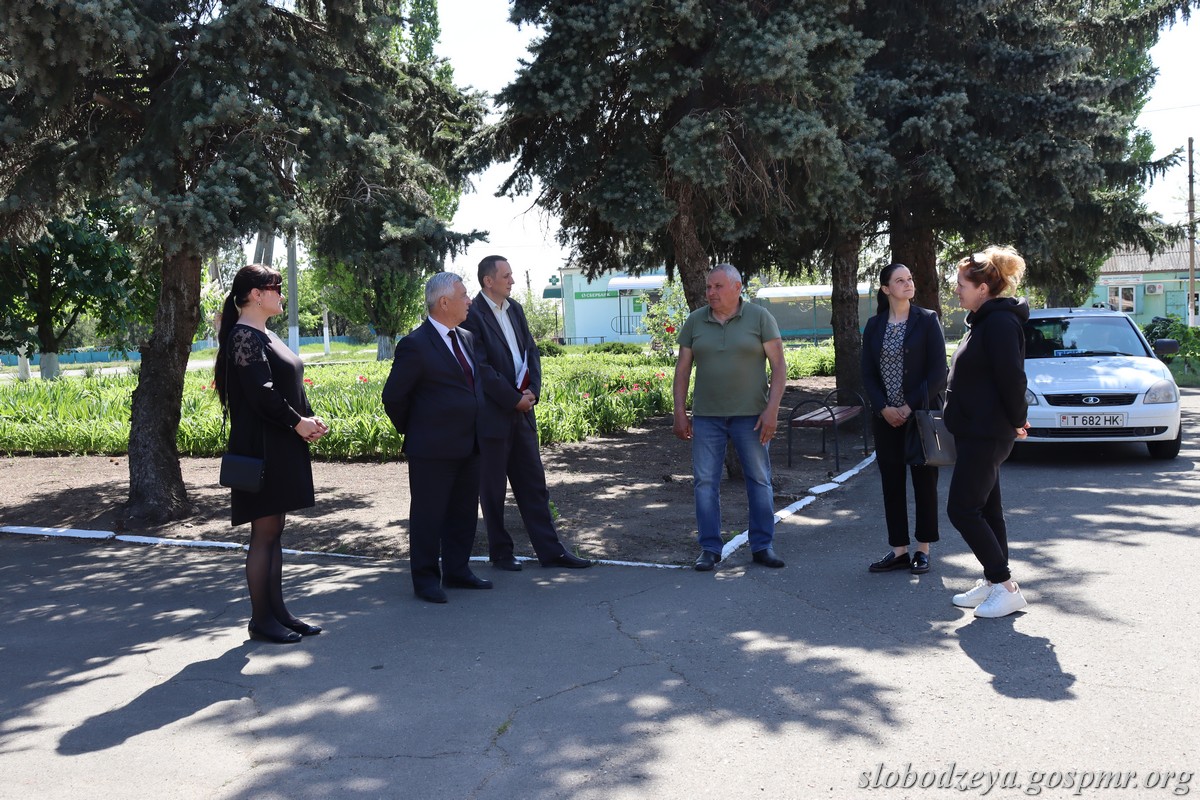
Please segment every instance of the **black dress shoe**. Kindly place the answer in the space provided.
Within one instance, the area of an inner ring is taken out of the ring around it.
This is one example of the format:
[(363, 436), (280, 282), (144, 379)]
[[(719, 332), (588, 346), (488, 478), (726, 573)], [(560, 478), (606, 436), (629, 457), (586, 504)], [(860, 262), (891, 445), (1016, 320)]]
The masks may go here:
[(565, 551), (563, 554), (549, 561), (542, 562), (542, 567), (559, 567), (571, 569), (578, 569), (589, 568), (594, 564), (591, 560), (578, 557)]
[(313, 636), (321, 633), (323, 629), (319, 626), (311, 625), (300, 620), (296, 619), (294, 621), (282, 623), (288, 628), (302, 636)]
[(711, 551), (703, 550), (699, 557), (695, 560), (694, 569), (697, 571), (712, 571), (721, 560), (720, 555)]
[(910, 568), (911, 562), (908, 552), (898, 555), (893, 551), (888, 553), (885, 557), (869, 565), (869, 571), (875, 573), (885, 572), (900, 569)]
[(756, 563), (773, 568), (781, 568), (785, 566), (785, 562), (777, 556), (771, 547), (766, 548), (752, 553), (752, 560)]
[(518, 571), (522, 571), (522, 567), (521, 563), (511, 556), (506, 558), (496, 559), (492, 559), (491, 563), (493, 567), (501, 570), (514, 572)]
[(417, 597), (428, 602), (442, 604), (447, 603), (447, 596), (443, 589), (435, 586), (417, 589), (413, 590)]
[(285, 634), (277, 635), (266, 632), (260, 629), (251, 621), (248, 625), (248, 634), (252, 640), (269, 642), (280, 644), (288, 644), (300, 642), (302, 638), (300, 634), (293, 631), (289, 631)]
[(472, 573), (468, 572), (466, 576), (453, 576), (447, 575), (443, 576), (442, 585), (447, 588), (475, 589), (479, 590), (492, 589), (494, 584), (489, 580), (482, 579)]
[(913, 574), (923, 574), (929, 572), (930, 568), (929, 554), (919, 551), (912, 554), (910, 572)]

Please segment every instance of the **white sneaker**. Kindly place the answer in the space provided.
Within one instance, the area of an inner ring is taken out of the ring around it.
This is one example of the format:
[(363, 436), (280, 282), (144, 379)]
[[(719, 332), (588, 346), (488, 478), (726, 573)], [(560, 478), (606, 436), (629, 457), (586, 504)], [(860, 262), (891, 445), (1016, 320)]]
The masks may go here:
[(978, 579), (974, 587), (966, 592), (954, 595), (952, 599), (953, 605), (964, 608), (975, 608), (985, 601), (992, 588), (992, 584), (984, 579)]
[(993, 585), (987, 597), (975, 610), (974, 616), (984, 618), (997, 618), (1009, 615), (1027, 606), (1027, 602), (1021, 593), (1018, 585), (1014, 582), (1015, 590), (1011, 592), (1006, 589), (1002, 583)]

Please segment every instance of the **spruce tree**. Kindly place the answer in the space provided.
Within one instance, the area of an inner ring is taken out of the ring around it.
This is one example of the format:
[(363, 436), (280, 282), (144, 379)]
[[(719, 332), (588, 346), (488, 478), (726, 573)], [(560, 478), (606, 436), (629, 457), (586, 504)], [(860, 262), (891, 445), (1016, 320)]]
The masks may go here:
[(910, 265), (918, 284), (917, 302), (937, 310), (939, 274), (935, 263), (939, 237), (955, 233), (971, 244), (1014, 243), (1031, 258), (1030, 281), (1049, 287), (1077, 283), (1071, 252), (1102, 250), (1121, 240), (1143, 240), (1148, 216), (1137, 211), (1138, 181), (1147, 168), (1135, 164), (1138, 149), (1129, 142), (1130, 123), (1147, 76), (1129, 71), (1129, 62), (1143, 55), (1159, 26), (1195, 2), (1090, 3), (951, 0), (904, 2), (868, 0), (855, 22), (864, 34), (884, 43), (861, 76), (859, 100), (881, 121), (892, 170), (879, 182), (874, 223), (887, 227), (893, 260)]
[(871, 45), (847, 26), (842, 3), (832, 1), (731, 3), (695, 0), (666, 4), (644, 0), (607, 3), (579, 3), (562, 0), (516, 0), (510, 17), (514, 23), (539, 25), (545, 33), (532, 47), (532, 58), (499, 97), (505, 111), (496, 138), (498, 156), (516, 158), (516, 168), (501, 190), (521, 194), (540, 181), (539, 205), (560, 217), (562, 242), (588, 277), (611, 271), (639, 271), (663, 266), (678, 273), (691, 308), (704, 303), (704, 272), (716, 260), (730, 260), (747, 276), (770, 267), (792, 272), (828, 238), (829, 219), (855, 216), (854, 205), (862, 200), (857, 167), (869, 156), (855, 149), (853, 133), (865, 123), (853, 99), (855, 75)]

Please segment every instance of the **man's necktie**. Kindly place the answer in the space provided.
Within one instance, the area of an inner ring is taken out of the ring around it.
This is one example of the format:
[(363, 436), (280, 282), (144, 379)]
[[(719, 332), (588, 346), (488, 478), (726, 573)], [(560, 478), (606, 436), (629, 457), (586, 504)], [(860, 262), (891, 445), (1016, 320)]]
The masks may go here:
[(469, 388), (474, 391), (474, 382), (472, 369), (463, 352), (459, 345), (456, 331), (452, 329), (447, 332), (452, 345), (453, 351), (463, 370)]

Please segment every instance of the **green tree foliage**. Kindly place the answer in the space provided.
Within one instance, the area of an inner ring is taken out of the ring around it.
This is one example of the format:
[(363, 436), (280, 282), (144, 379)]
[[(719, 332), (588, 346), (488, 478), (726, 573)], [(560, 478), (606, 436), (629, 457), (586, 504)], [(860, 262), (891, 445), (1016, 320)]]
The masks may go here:
[(113, 196), (136, 209), (157, 250), (161, 281), (152, 337), (143, 346), (139, 385), (133, 396), (129, 450), (131, 516), (155, 521), (190, 513), (175, 446), (187, 357), (199, 320), (203, 256), (261, 230), (288, 232), (304, 224), (306, 211), (322, 242), (333, 242), (343, 222), (352, 229), (362, 217), (387, 221), (400, 239), (410, 229), (420, 230), (431, 185), (445, 184), (458, 169), (461, 131), (473, 105), (431, 75), (429, 67), (394, 58), (382, 31), (388, 10), (380, 0), (302, 0), (284, 5), (252, 0), (219, 4), (201, 0), (113, 0), (99, 4), (41, 0), (5, 0), (0, 11), (0, 237), (32, 236), (47, 218), (89, 196)]
[(540, 179), (539, 204), (560, 217), (562, 241), (588, 277), (618, 269), (635, 273), (664, 265), (677, 272), (691, 308), (703, 304), (705, 271), (716, 259), (729, 261), (748, 274), (774, 265), (788, 270), (827, 238), (829, 222), (848, 215), (862, 198), (856, 168), (873, 155), (857, 145), (864, 118), (854, 100), (855, 74), (872, 45), (848, 27), (840, 2), (657, 2), (649, 0), (582, 4), (563, 0), (515, 0), (511, 15), (513, 23), (539, 25), (546, 34), (532, 46), (533, 58), (498, 98), (507, 109), (496, 134), (496, 152), (517, 162), (502, 191), (525, 193)]
[(1099, 176), (1098, 182), (1078, 188), (1068, 209), (1059, 213), (1059, 225), (1043, 245), (1028, 243), (1025, 248), (1035, 255), (1026, 281), (1043, 293), (1051, 305), (1077, 305), (1087, 297), (1103, 263), (1118, 247), (1137, 248), (1153, 254), (1183, 236), (1183, 229), (1166, 227), (1144, 206), (1144, 185), (1160, 176), (1180, 159), (1180, 150), (1160, 160), (1153, 160), (1154, 145), (1148, 132), (1137, 129), (1134, 122), (1147, 101), (1156, 73), (1148, 52), (1157, 41), (1162, 25), (1188, 15), (1192, 4), (1154, 0), (1133, 0), (1107, 6), (1103, 12), (1082, 13), (1078, 2), (1063, 2), (1056, 12), (1068, 20), (1078, 19), (1080, 23), (1067, 27), (1065, 36), (1086, 48), (1087, 56), (1081, 67), (1082, 73), (1103, 90), (1093, 101), (1104, 121), (1094, 130), (1090, 145)]
[(956, 0), (892, 2), (866, 0), (855, 25), (884, 46), (870, 59), (860, 82), (860, 100), (880, 119), (892, 169), (878, 182), (874, 224), (888, 226), (893, 259), (909, 265), (917, 278), (919, 303), (938, 309), (935, 257), (937, 235), (953, 232), (972, 243), (1013, 242), (1031, 259), (1028, 280), (1056, 293), (1086, 281), (1088, 266), (1121, 241), (1147, 245), (1146, 225), (1153, 221), (1140, 205), (1141, 181), (1161, 165), (1143, 164), (1137, 138), (1131, 140), (1132, 122), (1152, 82), (1146, 53), (1162, 24), (1196, 3), (1151, 1), (1118, 3), (1064, 2), (1036, 3)]
[(117, 343), (130, 346), (130, 336), (152, 314), (154, 281), (140, 274), (128, 251), (114, 241), (118, 214), (109, 207), (97, 207), (70, 218), (50, 221), (45, 234), (34, 242), (0, 241), (0, 309), (0, 350), (15, 350), (22, 347), (42, 353), (40, 375), (47, 379), (58, 378), (57, 354), (81, 316), (93, 317), (97, 333), (114, 338)]
[[(310, 235), (317, 275), (331, 290), (328, 294), (330, 307), (350, 319), (367, 323), (377, 332), (377, 359), (391, 359), (396, 337), (408, 331), (424, 312), (423, 291), (427, 277), (441, 270), (447, 256), (462, 253), (470, 243), (484, 237), (482, 233), (457, 234), (448, 228), (466, 180), (466, 171), (480, 161), (463, 161), (462, 144), (482, 125), (483, 107), (479, 97), (462, 95), (453, 85), (450, 67), (432, 56), (439, 32), (436, 0), (394, 0), (388, 7), (404, 24), (382, 26), (379, 36), (388, 43), (383, 57), (401, 67), (407, 63), (425, 71), (421, 93), (428, 107), (396, 106), (391, 123), (418, 131), (429, 144), (424, 167), (407, 161), (380, 161), (370, 174), (356, 168), (339, 171), (325, 190), (312, 193), (318, 208)], [(365, 203), (352, 199), (357, 191), (370, 199)]]

